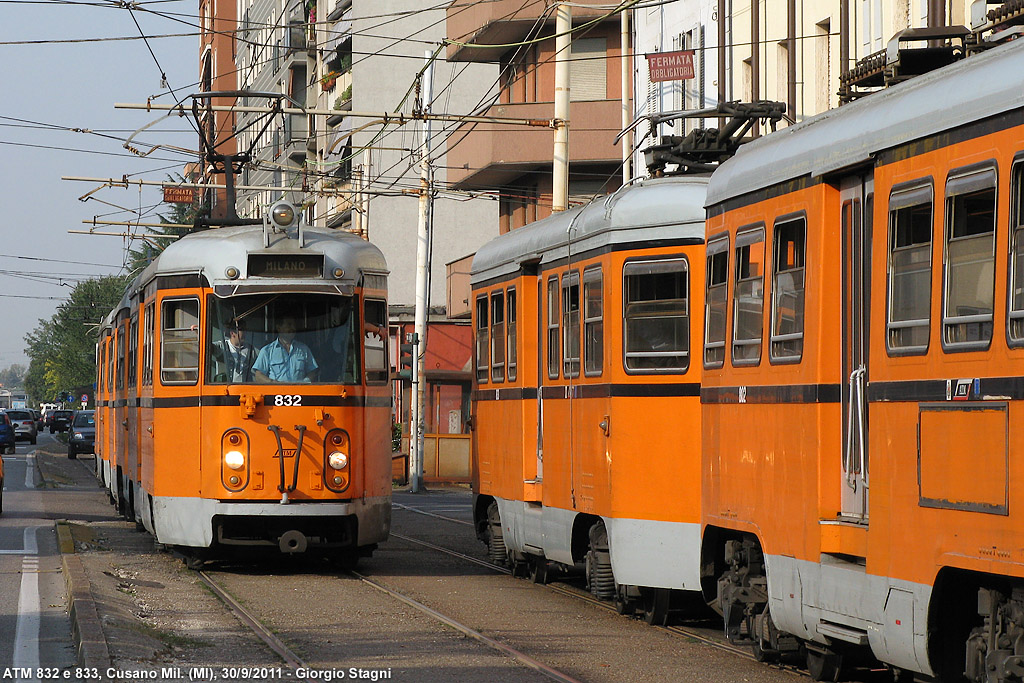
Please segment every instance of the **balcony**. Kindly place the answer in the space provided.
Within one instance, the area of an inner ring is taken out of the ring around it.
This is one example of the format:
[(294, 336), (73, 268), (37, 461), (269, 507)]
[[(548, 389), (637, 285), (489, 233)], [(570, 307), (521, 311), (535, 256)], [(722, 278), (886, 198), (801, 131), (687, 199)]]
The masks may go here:
[[(526, 172), (541, 167), (551, 167), (553, 152), (553, 130), (549, 128), (488, 124), (474, 128), (471, 123), (457, 128), (448, 142), (448, 181), (461, 189), (486, 188), (505, 184)], [(569, 143), (570, 163), (620, 163), (622, 150), (614, 144), (614, 133), (607, 130), (609, 121), (614, 121), (617, 128), (620, 115), (620, 103), (616, 100), (572, 102), (570, 113), (570, 128)], [(485, 115), (501, 117), (550, 119), (553, 114), (553, 102), (495, 105)]]
[[(456, 3), (447, 10), (446, 31), (449, 38), (456, 41), (483, 44), (502, 44), (519, 42), (526, 37), (545, 7), (544, 3), (529, 3), (524, 7), (523, 0), (496, 0), (492, 2), (470, 4)], [(466, 48), (450, 44), (447, 49), (447, 60), (452, 61), (496, 62), (508, 48)], [(580, 0), (571, 7), (574, 23), (599, 17), (607, 13), (606, 3), (595, 0)], [(545, 24), (553, 28), (555, 13), (548, 13)], [(594, 4), (594, 8), (578, 6), (582, 4)], [(552, 33), (552, 28), (546, 28), (548, 33)]]

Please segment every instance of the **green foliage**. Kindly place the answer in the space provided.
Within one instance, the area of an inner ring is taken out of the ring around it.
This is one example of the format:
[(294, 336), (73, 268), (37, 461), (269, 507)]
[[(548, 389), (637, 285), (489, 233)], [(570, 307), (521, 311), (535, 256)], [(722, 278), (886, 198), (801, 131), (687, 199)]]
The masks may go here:
[(401, 446), (403, 427), (401, 423), (393, 422), (392, 427), (392, 452), (397, 452), (401, 451)]
[[(179, 228), (172, 224), (193, 225), (197, 216), (206, 212), (208, 204), (194, 204), (171, 203), (168, 215), (158, 214), (161, 223), (170, 224), (165, 227), (149, 229), (151, 234), (181, 236), (196, 231), (193, 227)], [(141, 241), (141, 246), (137, 249), (129, 250), (129, 269), (132, 275), (137, 275), (174, 240), (161, 238)], [(176, 178), (168, 175), (168, 182), (184, 182), (184, 178), (180, 175)]]
[(33, 402), (48, 401), (62, 391), (69, 390), (76, 391), (82, 387), (92, 387), (96, 376), (95, 357), (98, 323), (120, 300), (127, 284), (127, 276), (109, 276), (96, 279), (84, 280), (76, 285), (67, 301), (59, 306), (55, 314), (48, 320), (40, 320), (38, 326), (25, 337), (30, 364), (24, 380), (24, 388)]
[(18, 364), (14, 364), (6, 368), (0, 370), (0, 386), (9, 389), (15, 387), (22, 387), (27, 370), (25, 366)]

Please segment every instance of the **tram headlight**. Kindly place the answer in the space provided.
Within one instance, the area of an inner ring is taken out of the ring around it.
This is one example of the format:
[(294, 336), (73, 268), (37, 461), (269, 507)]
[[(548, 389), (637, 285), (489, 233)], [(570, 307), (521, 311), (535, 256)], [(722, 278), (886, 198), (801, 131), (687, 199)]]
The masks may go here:
[(277, 225), (282, 227), (291, 225), (295, 219), (295, 209), (289, 204), (284, 201), (273, 206), (271, 210), (271, 220)]
[(232, 450), (224, 453), (224, 462), (227, 467), (234, 470), (239, 470), (243, 468), (245, 464), (245, 458), (243, 452), (236, 450)]
[(340, 470), (345, 468), (348, 463), (348, 455), (340, 451), (333, 451), (328, 456), (328, 465), (335, 470)]

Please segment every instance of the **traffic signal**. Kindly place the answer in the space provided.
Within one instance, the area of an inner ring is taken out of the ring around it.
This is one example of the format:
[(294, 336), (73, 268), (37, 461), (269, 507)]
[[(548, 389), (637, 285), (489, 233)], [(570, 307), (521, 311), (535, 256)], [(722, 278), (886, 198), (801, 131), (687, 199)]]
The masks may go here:
[(399, 366), (396, 375), (397, 378), (411, 381), (412, 377), (412, 371), (414, 360), (413, 343), (404, 343), (399, 345), (400, 354), (399, 355)]

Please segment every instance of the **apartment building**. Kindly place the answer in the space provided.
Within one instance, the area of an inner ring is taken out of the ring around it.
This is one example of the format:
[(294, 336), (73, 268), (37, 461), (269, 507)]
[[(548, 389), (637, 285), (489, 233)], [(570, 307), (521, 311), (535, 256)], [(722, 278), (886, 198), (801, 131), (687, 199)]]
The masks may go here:
[[(236, 89), (235, 62), (236, 41), (235, 36), (237, 0), (200, 0), (199, 7), (200, 29), (200, 71), (199, 88), (200, 92), (231, 91)], [(234, 137), (235, 116), (232, 112), (213, 111), (213, 106), (232, 106), (234, 98), (213, 98), (202, 101), (200, 127), (207, 142), (218, 154), (231, 155), (238, 151)], [(227, 213), (226, 192), (222, 190), (209, 190), (201, 201), (210, 205), (211, 218), (224, 218)], [(209, 164), (198, 170), (204, 182), (211, 184), (223, 184), (222, 166)]]

